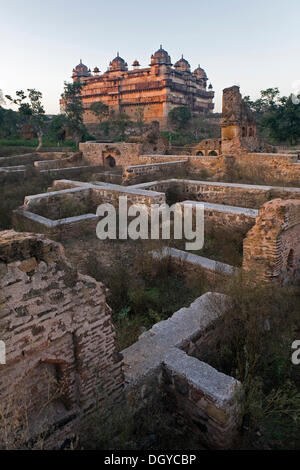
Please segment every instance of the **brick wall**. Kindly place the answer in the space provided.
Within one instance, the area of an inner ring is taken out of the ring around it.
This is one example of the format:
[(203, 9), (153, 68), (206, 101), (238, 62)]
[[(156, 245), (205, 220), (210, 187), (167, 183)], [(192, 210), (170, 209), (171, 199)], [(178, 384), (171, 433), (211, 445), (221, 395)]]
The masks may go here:
[(181, 161), (175, 161), (165, 162), (137, 165), (128, 166), (124, 166), (123, 169), (122, 183), (129, 184), (133, 183), (135, 184), (140, 182), (158, 177), (165, 177), (176, 176), (177, 173), (181, 171), (184, 172), (186, 165), (186, 161), (185, 160)]
[(176, 312), (168, 320), (157, 323), (148, 331), (142, 334), (137, 342), (123, 351), (126, 387), (125, 392), (128, 397), (128, 402), (133, 402), (133, 410), (142, 410), (144, 406), (155, 406), (162, 396), (167, 396), (167, 401), (173, 403), (173, 411), (176, 416), (181, 415), (189, 429), (199, 441), (211, 448), (222, 449), (230, 447), (238, 433), (241, 423), (241, 409), (237, 390), (241, 391), (241, 384), (232, 377), (226, 376), (207, 364), (193, 357), (189, 356), (190, 348), (194, 348), (194, 341), (205, 333), (210, 325), (222, 312), (225, 295), (207, 293), (197, 299), (187, 308), (183, 308)]
[[(39, 235), (5, 231), (0, 234), (1, 338), (6, 343), (6, 364), (0, 366), (0, 386), (2, 419), (0, 421), (0, 436), (1, 444), (12, 448), (17, 441), (18, 448), (27, 440), (32, 439), (31, 443), (35, 446), (39, 446), (39, 440), (35, 440), (43, 430), (43, 447), (59, 447), (62, 441), (73, 432), (77, 432), (81, 418), (90, 413), (103, 398), (109, 395), (118, 399), (123, 387), (122, 359), (117, 350), (115, 342), (115, 332), (111, 320), (110, 310), (106, 303), (105, 290), (104, 286), (93, 279), (77, 272), (65, 259), (62, 246)], [(28, 424), (19, 421), (21, 431), (17, 432), (14, 428), (14, 414), (18, 414), (20, 419), (25, 410), (27, 414)], [(59, 393), (52, 396), (51, 387), (52, 380), (59, 389)], [(9, 428), (3, 429), (6, 417)], [(8, 431), (9, 441), (3, 442)]]
[(84, 143), (79, 143), (79, 150), (82, 152), (84, 160), (88, 162), (93, 165), (102, 165), (109, 166), (109, 161), (106, 159), (110, 156), (114, 158), (115, 165), (134, 164), (138, 164), (141, 151), (142, 144), (136, 143), (127, 143), (123, 142), (119, 143), (109, 143), (88, 142)]
[(244, 241), (243, 270), (254, 273), (255, 279), (260, 279), (267, 282), (277, 282), (281, 285), (297, 281), (300, 277), (300, 201), (296, 200), (287, 200), (275, 199), (263, 205), (260, 211), (255, 225), (248, 233)]

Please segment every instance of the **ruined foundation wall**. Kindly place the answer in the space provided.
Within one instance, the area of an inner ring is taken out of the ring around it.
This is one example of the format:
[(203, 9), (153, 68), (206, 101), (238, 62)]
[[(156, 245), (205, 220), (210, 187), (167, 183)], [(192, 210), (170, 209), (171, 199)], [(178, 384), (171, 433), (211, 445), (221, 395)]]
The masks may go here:
[(143, 181), (157, 178), (158, 177), (163, 178), (175, 176), (179, 172), (184, 172), (186, 168), (186, 161), (178, 161), (164, 162), (148, 164), (129, 166), (123, 166), (122, 184), (136, 184)]
[(208, 293), (197, 299), (187, 308), (182, 308), (167, 320), (155, 324), (152, 329), (142, 334), (137, 342), (122, 352), (124, 359), (126, 386), (125, 392), (129, 398), (135, 396), (135, 407), (141, 411), (145, 405), (155, 406), (156, 402), (152, 398), (161, 399), (161, 392), (169, 403), (173, 403), (174, 414), (182, 416), (188, 428), (199, 440), (210, 448), (225, 449), (231, 446), (238, 433), (241, 423), (241, 410), (238, 391), (241, 391), (241, 384), (233, 378), (219, 372), (207, 364), (189, 356), (189, 350), (194, 347), (194, 340), (203, 335), (209, 326), (222, 312), (222, 302), (224, 295)]
[[(49, 238), (60, 241), (90, 234), (96, 234), (96, 228), (99, 218), (96, 214), (97, 207), (101, 204), (108, 203), (112, 204), (118, 211), (119, 207), (119, 196), (126, 196), (128, 207), (133, 204), (144, 204), (150, 208), (151, 204), (160, 204), (165, 202), (165, 194), (152, 191), (147, 191), (105, 183), (92, 184), (64, 180), (55, 182), (54, 188), (66, 187), (69, 189), (63, 189), (56, 191), (25, 197), (24, 205), (13, 211), (13, 225), (17, 230), (30, 231), (46, 234)], [(73, 215), (75, 209), (78, 215)]]
[(282, 285), (295, 282), (300, 279), (300, 201), (296, 200), (287, 200), (275, 199), (263, 205), (260, 211), (255, 225), (248, 233), (244, 241), (243, 269), (249, 272), (253, 271), (255, 278), (267, 282), (276, 282)]
[[(123, 385), (122, 359), (117, 350), (115, 342), (115, 332), (111, 320), (110, 310), (106, 303), (105, 287), (90, 277), (82, 275), (69, 265), (64, 256), (62, 246), (36, 234), (5, 231), (0, 233), (0, 283), (1, 289), (0, 312), (1, 339), (6, 343), (6, 364), (0, 366), (0, 378), (1, 410), (8, 413), (6, 406), (13, 400), (14, 405), (11, 412), (21, 415), (26, 410), (29, 426), (22, 423), (22, 440), (36, 439), (43, 430), (43, 445), (58, 448), (63, 440), (70, 436), (70, 432), (77, 432), (81, 417), (87, 416), (105, 396), (119, 398)], [(15, 433), (14, 429), (8, 427), (11, 448), (15, 438), (19, 449), (22, 444), (20, 435)], [(59, 392), (49, 396), (52, 380)], [(7, 417), (9, 425), (13, 427), (13, 417), (10, 413)], [(3, 446), (4, 430), (0, 425), (0, 434)]]
[[(204, 210), (205, 224), (207, 224), (211, 227), (233, 231), (240, 234), (240, 236), (246, 235), (246, 234), (255, 223), (256, 218), (258, 214), (258, 211), (254, 209), (241, 208), (234, 206), (230, 206), (203, 202)], [(195, 217), (195, 211), (198, 205), (203, 203), (200, 202), (188, 201), (184, 201), (179, 205), (191, 205), (193, 208), (193, 214)]]
[(79, 150), (82, 152), (84, 160), (93, 165), (102, 165), (109, 166), (108, 160), (106, 160), (109, 156), (113, 157), (115, 161), (115, 165), (139, 164), (139, 156), (142, 150), (142, 144), (138, 143), (127, 143), (123, 142), (119, 143), (108, 143), (88, 142), (85, 143), (79, 143)]

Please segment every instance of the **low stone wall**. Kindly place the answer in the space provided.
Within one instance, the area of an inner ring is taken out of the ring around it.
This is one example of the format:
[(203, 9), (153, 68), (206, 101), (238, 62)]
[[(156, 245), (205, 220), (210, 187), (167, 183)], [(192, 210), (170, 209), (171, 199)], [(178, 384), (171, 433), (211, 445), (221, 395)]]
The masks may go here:
[(224, 277), (231, 277), (239, 272), (239, 268), (234, 267), (230, 265), (194, 254), (189, 252), (169, 247), (165, 247), (160, 251), (153, 251), (152, 254), (153, 258), (157, 258), (160, 259), (164, 257), (170, 257), (173, 263), (181, 268), (183, 268), (185, 272), (193, 271), (194, 267), (200, 268), (204, 272), (206, 277), (210, 282), (215, 283), (217, 280), (224, 279)]
[(140, 155), (140, 163), (143, 164), (147, 164), (160, 163), (176, 161), (180, 160), (181, 161), (183, 160), (188, 161), (188, 155), (181, 154), (179, 155), (175, 154), (171, 155), (149, 154), (142, 154), (144, 155)]
[(111, 312), (106, 303), (105, 287), (90, 277), (81, 274), (71, 267), (64, 256), (62, 246), (39, 235), (5, 231), (0, 233), (1, 338), (6, 344), (6, 364), (0, 364), (0, 387), (1, 403), (0, 444), (6, 448), (24, 448), (27, 442), (32, 447), (50, 449), (59, 448), (65, 440), (80, 431), (81, 420), (86, 417), (109, 395), (114, 402), (120, 399), (124, 383), (122, 357), (118, 352), (115, 341), (115, 331), (111, 321)]
[(277, 180), (285, 183), (299, 185), (300, 183), (300, 161), (297, 154), (293, 155), (292, 154), (260, 153), (246, 153), (236, 158), (236, 163), (242, 167), (253, 168), (254, 171), (256, 167), (258, 172), (262, 168), (266, 173), (268, 178), (275, 181)]
[(53, 151), (49, 150), (45, 151), (39, 151), (37, 154), (44, 160), (53, 160), (51, 159), (58, 160), (69, 160), (73, 158), (73, 157), (78, 158), (79, 156), (79, 152), (75, 152), (70, 149), (68, 150), (62, 149), (58, 152), (57, 149)]
[(217, 180), (221, 180), (225, 177), (227, 168), (227, 158), (222, 156), (190, 156), (188, 160), (188, 171), (195, 175), (199, 175), (200, 178), (211, 178)]
[(26, 173), (26, 168), (21, 165), (18, 167), (14, 167), (12, 170), (11, 167), (4, 168), (0, 168), (0, 183), (14, 183), (17, 181), (23, 181), (25, 177)]
[(299, 185), (300, 181), (300, 161), (297, 154), (263, 153), (250, 153), (243, 152), (233, 157), (229, 155), (208, 156), (206, 155), (201, 156), (185, 155), (140, 155), (141, 162), (147, 164), (178, 160), (178, 158), (188, 160), (187, 170), (201, 178), (207, 178), (219, 181), (232, 174), (232, 165), (237, 166), (236, 170), (243, 176), (243, 169), (245, 166), (248, 174), (251, 169), (254, 171), (253, 178), (255, 178), (255, 172), (260, 172), (262, 167), (265, 171), (265, 175), (259, 175), (267, 178), (269, 184), (277, 180), (289, 184)]
[(82, 188), (78, 188), (66, 189), (65, 190), (49, 192), (25, 197), (24, 202), (24, 209), (43, 216), (47, 215), (48, 218), (53, 219), (59, 218), (61, 213), (61, 206), (70, 202), (81, 205), (85, 210), (86, 212), (92, 212), (93, 206), (90, 188)]
[(191, 432), (210, 448), (219, 449), (230, 448), (238, 434), (241, 423), (241, 407), (240, 402), (242, 386), (238, 381), (218, 371), (207, 364), (189, 356), (189, 349), (194, 347), (194, 342), (202, 336), (213, 321), (222, 314), (222, 308), (225, 297), (220, 294), (207, 293), (194, 301), (188, 308), (183, 308), (176, 312), (168, 320), (157, 323), (148, 331), (142, 334), (137, 342), (123, 351), (126, 387), (125, 391), (128, 397), (128, 401), (134, 399), (134, 408), (140, 410), (145, 406), (155, 406), (162, 393), (175, 403), (174, 414), (180, 414), (184, 419)]
[(26, 165), (31, 164), (35, 161), (39, 159), (39, 155), (37, 153), (33, 152), (31, 153), (30, 153), (18, 155), (7, 157), (1, 157), (0, 160), (0, 167), (12, 166), (21, 165)]
[(93, 142), (79, 143), (79, 150), (82, 152), (84, 160), (88, 162), (93, 165), (98, 165), (109, 166), (110, 162), (110, 157), (114, 158), (114, 165), (112, 162), (112, 166), (117, 165), (139, 164), (139, 157), (142, 148), (142, 144), (136, 143), (127, 143), (123, 142), (117, 143), (101, 143), (94, 141)]
[(69, 154), (60, 154), (61, 158), (57, 158), (57, 155), (53, 154), (50, 154), (54, 159), (35, 161), (34, 164), (35, 167), (40, 170), (55, 169), (61, 168), (74, 167), (74, 165), (75, 161), (79, 166), (79, 163), (83, 160), (80, 158), (80, 154), (75, 154), (75, 153), (70, 156), (65, 156)]
[[(24, 200), (24, 205), (13, 212), (13, 226), (19, 230), (26, 230), (46, 234), (51, 238), (55, 240), (66, 240), (81, 235), (85, 235), (96, 232), (96, 228), (99, 218), (96, 214), (96, 210), (99, 205), (105, 203), (111, 203), (118, 211), (119, 207), (119, 196), (126, 196), (128, 207), (132, 204), (145, 204), (149, 209), (152, 204), (160, 204), (165, 202), (165, 194), (156, 192), (134, 189), (112, 184), (104, 183), (92, 184), (63, 180), (54, 184), (54, 189), (65, 188), (56, 191), (30, 196), (26, 196)], [(76, 209), (76, 204), (82, 211), (81, 215), (72, 216), (67, 214), (68, 211)]]
[(43, 152), (32, 152), (24, 154), (7, 157), (0, 157), (0, 167), (11, 166), (32, 164), (36, 161), (40, 160), (58, 160), (66, 158), (66, 156), (71, 157), (77, 154), (71, 151), (67, 152), (52, 152), (47, 151)]
[(279, 164), (288, 164), (297, 163), (298, 159), (297, 154), (272, 153), (248, 153), (238, 158), (253, 164), (258, 163), (263, 163), (271, 166), (275, 166)]
[(226, 205), (218, 204), (206, 203), (208, 202), (203, 203), (195, 201), (184, 201), (178, 204), (183, 205), (190, 205), (193, 207), (194, 211), (199, 204), (204, 206), (204, 212), (205, 222), (211, 223), (215, 227), (224, 228), (232, 230), (238, 229), (240, 233), (246, 234), (251, 227), (255, 224), (256, 218), (258, 215), (258, 210)]
[(183, 171), (186, 167), (186, 160), (179, 160), (181, 161), (176, 161), (157, 163), (129, 166), (124, 166), (123, 168), (122, 183), (130, 184), (144, 181), (145, 179), (149, 180), (151, 178), (160, 177), (175, 176), (177, 172)]
[(44, 170), (40, 170), (41, 175), (42, 174), (48, 174), (53, 177), (60, 178), (79, 177), (83, 175), (84, 174), (88, 174), (93, 175), (98, 172), (104, 169), (102, 165), (97, 166), (93, 166), (87, 165), (89, 166), (76, 166), (65, 168), (59, 168)]
[(99, 218), (96, 214), (87, 214), (55, 220), (50, 219), (21, 208), (19, 208), (13, 212), (13, 226), (20, 231), (29, 231), (37, 233), (41, 233), (47, 235), (50, 239), (58, 241), (63, 241), (82, 236), (86, 236), (90, 234), (96, 234), (96, 229)]
[(143, 183), (132, 186), (137, 189), (146, 189), (158, 191), (166, 191), (171, 190), (177, 196), (179, 201), (186, 199), (191, 199), (205, 202), (256, 209), (269, 200), (280, 196), (286, 199), (300, 199), (300, 188), (286, 187), (281, 187), (262, 185), (254, 185), (193, 180), (183, 179), (167, 179), (169, 180), (154, 181), (147, 183)]

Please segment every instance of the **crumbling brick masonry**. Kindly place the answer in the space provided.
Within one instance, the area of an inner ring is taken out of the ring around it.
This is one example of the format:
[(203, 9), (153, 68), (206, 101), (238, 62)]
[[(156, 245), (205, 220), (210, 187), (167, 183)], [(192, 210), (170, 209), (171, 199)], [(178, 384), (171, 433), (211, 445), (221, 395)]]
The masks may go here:
[(44, 448), (56, 448), (72, 432), (77, 432), (82, 417), (87, 416), (106, 395), (118, 400), (123, 386), (122, 356), (118, 353), (115, 342), (115, 332), (111, 320), (110, 308), (106, 305), (106, 287), (88, 276), (82, 275), (71, 267), (64, 256), (62, 246), (39, 235), (4, 230), (0, 235), (0, 337), (6, 344), (6, 364), (0, 365), (0, 391), (1, 401), (0, 436), (1, 446), (7, 448), (22, 447), (25, 443), (39, 447), (41, 436)]

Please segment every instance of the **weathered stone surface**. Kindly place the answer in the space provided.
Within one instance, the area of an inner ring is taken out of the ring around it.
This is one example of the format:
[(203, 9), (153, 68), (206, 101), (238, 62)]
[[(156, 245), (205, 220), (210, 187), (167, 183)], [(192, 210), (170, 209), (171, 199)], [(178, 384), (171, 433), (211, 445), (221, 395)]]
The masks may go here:
[(156, 251), (151, 252), (154, 258), (171, 257), (172, 261), (181, 263), (185, 265), (186, 269), (188, 269), (187, 265), (195, 265), (203, 269), (209, 279), (214, 280), (216, 276), (231, 276), (238, 273), (239, 269), (237, 268), (221, 262), (213, 260), (181, 250), (168, 247), (164, 247), (160, 252)]
[[(88, 276), (82, 275), (71, 267), (64, 256), (62, 246), (40, 235), (10, 231), (0, 232), (0, 264), (1, 268), (0, 285), (0, 339), (4, 341), (6, 346), (6, 365), (0, 365), (0, 391), (1, 399), (0, 440), (2, 445), (8, 432), (10, 441), (4, 445), (13, 447), (15, 439), (19, 447), (27, 440), (37, 437), (42, 432), (47, 434), (43, 446), (51, 448), (59, 447), (63, 440), (78, 429), (80, 419), (87, 415), (105, 397), (111, 395), (115, 400), (119, 399), (123, 384), (122, 357), (118, 353), (115, 342), (115, 332), (111, 320), (110, 309), (106, 306), (105, 287)], [(24, 433), (21, 438), (14, 427), (16, 417), (22, 415), (26, 412), (29, 424), (21, 420), (20, 425)], [(9, 406), (13, 406), (13, 411), (9, 411)], [(9, 421), (4, 427), (6, 417)]]
[(280, 284), (295, 282), (300, 278), (300, 200), (287, 200), (275, 199), (263, 205), (259, 212), (256, 223), (248, 233), (244, 241), (244, 246), (243, 269), (246, 271), (253, 271), (255, 278), (268, 282), (277, 282)]
[(192, 430), (199, 436), (201, 441), (214, 448), (226, 448), (231, 445), (239, 429), (241, 412), (237, 390), (241, 390), (241, 385), (238, 381), (219, 372), (207, 364), (187, 355), (186, 351), (193, 347), (194, 341), (203, 335), (211, 323), (223, 313), (225, 296), (220, 294), (207, 293), (194, 301), (188, 308), (183, 308), (176, 312), (167, 320), (155, 324), (151, 329), (140, 336), (139, 341), (123, 351), (125, 369), (126, 391), (129, 396), (135, 394), (135, 408), (159, 399), (161, 393), (167, 393), (174, 397), (177, 408), (173, 411), (184, 415)]
[(222, 123), (222, 138), (221, 149), (223, 155), (231, 155), (236, 156), (248, 152), (257, 152), (262, 151), (267, 148), (271, 149), (271, 146), (267, 146), (262, 140), (258, 138), (257, 133), (255, 115), (251, 111), (248, 105), (242, 98), (238, 86), (233, 86), (223, 90)]

